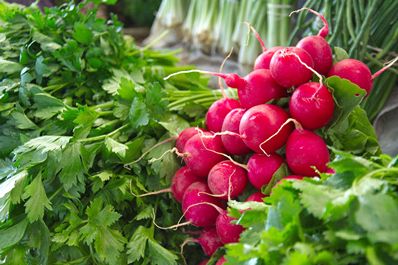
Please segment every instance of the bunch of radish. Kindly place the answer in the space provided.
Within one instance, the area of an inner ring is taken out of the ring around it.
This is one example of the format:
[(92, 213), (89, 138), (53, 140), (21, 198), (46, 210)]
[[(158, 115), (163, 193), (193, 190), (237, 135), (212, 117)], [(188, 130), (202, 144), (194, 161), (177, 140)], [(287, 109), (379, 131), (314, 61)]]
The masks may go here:
[[(181, 202), (183, 215), (187, 223), (202, 228), (200, 236), (192, 241), (199, 243), (207, 256), (211, 256), (217, 249), (225, 244), (237, 242), (241, 233), (244, 229), (235, 219), (229, 216), (226, 207), (228, 200), (245, 200), (262, 202), (265, 195), (261, 191), (275, 183), (274, 176), (283, 167), (288, 167), (290, 173), (282, 177), (298, 180), (304, 177), (316, 177), (321, 172), (328, 172), (329, 152), (325, 141), (315, 131), (329, 124), (334, 114), (335, 103), (332, 94), (323, 82), (324, 78), (335, 75), (349, 80), (369, 93), (372, 87), (372, 79), (382, 72), (372, 75), (367, 65), (357, 60), (347, 59), (333, 64), (332, 50), (325, 38), (328, 34), (328, 24), (322, 15), (312, 10), (306, 9), (322, 19), (324, 26), (317, 36), (306, 37), (299, 41), (295, 47), (276, 47), (268, 49), (263, 47), (264, 52), (255, 61), (254, 70), (243, 78), (239, 75), (199, 71), (222, 78), (229, 87), (237, 89), (238, 99), (225, 97), (213, 103), (208, 110), (205, 119), (206, 128), (189, 128), (182, 131), (176, 141), (176, 147), (185, 164), (174, 176), (171, 189), (176, 200)], [(288, 108), (270, 103), (287, 97), (289, 101)], [(222, 264), (226, 261), (222, 257), (217, 264)], [(262, 42), (257, 33), (257, 38)]]

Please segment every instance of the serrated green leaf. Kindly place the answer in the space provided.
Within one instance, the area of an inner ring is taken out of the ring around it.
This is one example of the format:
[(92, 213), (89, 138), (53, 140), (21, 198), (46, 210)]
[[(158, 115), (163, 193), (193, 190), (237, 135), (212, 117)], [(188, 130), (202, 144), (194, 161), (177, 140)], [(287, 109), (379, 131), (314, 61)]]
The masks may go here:
[(34, 95), (34, 101), (37, 107), (37, 110), (34, 115), (38, 118), (43, 119), (48, 119), (61, 112), (66, 109), (66, 107), (64, 103), (60, 100), (48, 94), (43, 93), (39, 93)]
[(43, 218), (44, 213), (44, 209), (52, 210), (51, 202), (48, 200), (40, 175), (37, 175), (34, 179), (25, 189), (23, 196), (23, 198), (27, 200), (25, 204), (25, 211), (29, 220), (31, 223), (38, 220)]
[(145, 103), (140, 99), (136, 97), (131, 104), (129, 112), (129, 120), (132, 127), (136, 129), (142, 126), (146, 126), (149, 122), (149, 114), (146, 107)]
[(66, 146), (62, 153), (62, 163), (60, 163), (57, 172), (59, 172), (59, 177), (60, 181), (64, 186), (65, 190), (69, 191), (68, 190), (79, 183), (84, 184), (84, 178), (85, 170), (81, 153), (81, 144), (77, 141)]
[(136, 262), (145, 256), (145, 253), (147, 242), (150, 237), (151, 233), (149, 228), (146, 228), (142, 226), (139, 226), (135, 231), (128, 243), (127, 246), (128, 263)]
[(120, 256), (122, 251), (124, 250), (124, 246), (126, 242), (126, 240), (121, 233), (117, 230), (105, 228), (99, 228), (96, 233), (96, 237), (94, 245), (96, 252), (101, 260), (105, 261), (109, 265), (116, 264)]
[(121, 143), (120, 143), (113, 139), (109, 137), (108, 136), (105, 140), (105, 145), (110, 152), (114, 153), (120, 157), (120, 158), (124, 158), (126, 156), (126, 152), (128, 149), (129, 148), (125, 145)]

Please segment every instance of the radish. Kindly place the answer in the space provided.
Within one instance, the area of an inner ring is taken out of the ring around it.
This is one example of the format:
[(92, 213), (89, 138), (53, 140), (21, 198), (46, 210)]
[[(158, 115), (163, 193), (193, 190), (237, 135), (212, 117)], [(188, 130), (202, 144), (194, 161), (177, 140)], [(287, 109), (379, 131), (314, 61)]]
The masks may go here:
[(269, 70), (267, 69), (259, 69), (253, 71), (247, 75), (244, 79), (245, 83), (245, 87), (239, 86), (234, 86), (230, 82), (229, 86), (233, 87), (238, 89), (238, 96), (243, 108), (249, 108), (261, 104), (269, 102), (270, 100), (282, 98), (282, 97), (286, 96), (286, 90), (282, 87), (273, 79)]
[(311, 55), (307, 53), (304, 49), (297, 47), (289, 47), (277, 51), (273, 56), (270, 63), (270, 68), (271, 74), (275, 81), (283, 87), (287, 88), (300, 85), (308, 81), (312, 78), (312, 71), (307, 67), (313, 68), (314, 63)]
[(373, 84), (373, 80), (388, 69), (398, 61), (398, 56), (396, 58), (386, 63), (386, 65), (382, 68), (372, 75), (368, 67), (363, 62), (353, 59), (345, 59), (334, 64), (328, 74), (328, 76), (338, 76), (347, 79), (356, 84), (367, 92), (367, 96), (369, 94), (372, 88)]
[(333, 65), (328, 74), (328, 76), (338, 76), (342, 78), (347, 79), (366, 91), (368, 95), (371, 90), (373, 85), (372, 76), (371, 72), (367, 66), (367, 65), (360, 61), (355, 59), (345, 59), (340, 61)]
[(216, 219), (221, 211), (218, 207), (221, 205), (220, 201), (216, 198), (210, 195), (210, 191), (208, 187), (205, 183), (201, 182), (195, 182), (188, 187), (185, 192), (182, 201), (182, 208), (185, 217), (189, 223), (195, 226), (204, 227), (214, 226)]
[(218, 197), (222, 199), (226, 199), (235, 198), (241, 194), (245, 188), (247, 184), (247, 174), (245, 170), (230, 161), (222, 161), (215, 165), (210, 171), (208, 177), (208, 186), (212, 193)]
[(178, 170), (177, 171), (172, 179), (171, 184), (171, 191), (174, 197), (177, 201), (181, 202), (185, 191), (191, 184), (200, 180), (200, 178), (195, 175), (191, 170), (191, 169), (185, 166), (183, 167), (182, 167)]
[[(220, 154), (225, 152), (220, 136), (212, 137), (215, 134), (208, 132), (204, 132), (193, 136), (187, 141), (184, 147), (184, 156), (183, 158), (187, 166), (191, 169), (193, 173), (200, 177), (206, 178), (211, 168), (216, 164), (224, 159), (224, 156)], [(210, 136), (212, 138), (205, 138), (208, 137)]]
[(246, 202), (253, 201), (260, 202), (264, 202), (263, 199), (264, 198), (267, 196), (262, 193), (263, 192), (257, 191), (259, 192), (256, 192), (252, 194), (245, 200)]
[(223, 98), (216, 101), (211, 105), (206, 114), (205, 121), (207, 129), (213, 132), (220, 132), (222, 127), (223, 122), (225, 117), (232, 109), (239, 108), (241, 104), (237, 100), (229, 98)]
[(290, 99), (289, 104), (289, 108), (291, 116), (299, 122), (303, 127), (307, 129), (314, 130), (320, 128), (324, 126), (332, 119), (334, 111), (334, 101), (332, 95), (329, 91), (324, 85), (317, 83), (313, 82), (309, 82), (302, 85), (297, 88), (293, 93)]
[(184, 129), (178, 136), (176, 140), (176, 147), (179, 152), (182, 153), (184, 149), (184, 147), (187, 141), (193, 136), (197, 134), (198, 134), (198, 132), (197, 128), (191, 127)]
[(221, 242), (225, 244), (237, 242), (239, 241), (240, 234), (243, 232), (244, 228), (240, 225), (233, 224), (230, 222), (236, 219), (231, 217), (229, 217), (227, 211), (225, 210), (221, 212), (217, 218), (216, 223), (216, 227), (217, 233), (220, 238)]
[(223, 265), (226, 261), (225, 256), (222, 256), (216, 263), (215, 265)]
[(268, 156), (261, 154), (255, 154), (250, 157), (247, 165), (248, 167), (248, 174), (249, 182), (256, 188), (260, 190), (263, 186), (268, 185), (272, 178), (274, 174), (282, 165), (284, 161), (280, 155), (274, 154)]
[(273, 55), (279, 50), (285, 48), (281, 46), (276, 46), (269, 49), (263, 49), (263, 53), (258, 56), (255, 61), (254, 68), (254, 70), (261, 69), (269, 69), (270, 67), (270, 62), (272, 58)]
[[(234, 155), (243, 155), (249, 153), (250, 149), (246, 146), (240, 136), (241, 135), (230, 135), (226, 134), (221, 136), (222, 142), (227, 152)], [(245, 110), (241, 108), (236, 108), (238, 109), (234, 109), (225, 117), (222, 128), (222, 132), (231, 132), (239, 134), (239, 125), (242, 117), (245, 112)]]
[(210, 256), (212, 256), (217, 249), (223, 246), (223, 244), (220, 239), (219, 235), (218, 235), (216, 230), (213, 226), (212, 228), (205, 228), (197, 240), (198, 242), (201, 246), (205, 255)]
[(300, 180), (304, 178), (303, 176), (295, 175), (290, 175), (285, 177), (281, 180), (285, 179), (290, 180)]
[(322, 21), (324, 25), (320, 30), (317, 36), (309, 36), (304, 38), (300, 40), (296, 46), (305, 50), (312, 57), (314, 64), (314, 70), (321, 74), (326, 75), (329, 71), (332, 65), (333, 61), (332, 49), (328, 43), (325, 38), (329, 33), (329, 27), (327, 22), (324, 16), (313, 10), (308, 8), (302, 8), (298, 10), (291, 13), (299, 12), (305, 9), (311, 12), (319, 17)]
[[(286, 160), (289, 167), (293, 173), (297, 175), (308, 176), (316, 176), (317, 174), (315, 170), (311, 167), (315, 167), (319, 171), (324, 173), (327, 169), (327, 164), (330, 160), (328, 149), (326, 144), (322, 138), (316, 134), (310, 131), (301, 129), (302, 130), (295, 129), (291, 134), (288, 139), (286, 146)], [(249, 177), (250, 180), (250, 174)]]
[(283, 109), (278, 106), (269, 104), (263, 104), (251, 108), (244, 114), (241, 120), (239, 128), (239, 132), (244, 142), (249, 148), (258, 153), (273, 153), (284, 145), (292, 129), (291, 124), (286, 124), (278, 133), (278, 130), (282, 127), (289, 117), (287, 113)]
[(197, 72), (211, 75), (223, 78), (225, 82), (229, 87), (238, 89), (238, 95), (240, 103), (243, 108), (249, 108), (253, 106), (269, 102), (269, 101), (274, 99), (278, 99), (286, 95), (286, 90), (277, 84), (273, 79), (269, 70), (263, 69), (253, 71), (243, 78), (236, 74), (225, 74), (221, 73), (197, 70), (190, 70), (177, 72), (170, 75), (164, 78), (166, 80), (173, 76), (180, 74)]

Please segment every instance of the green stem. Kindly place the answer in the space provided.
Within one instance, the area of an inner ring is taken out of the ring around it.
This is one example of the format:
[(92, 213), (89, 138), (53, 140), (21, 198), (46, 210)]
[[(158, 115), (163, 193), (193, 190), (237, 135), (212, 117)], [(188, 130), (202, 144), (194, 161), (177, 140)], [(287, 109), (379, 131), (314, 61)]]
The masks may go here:
[(98, 112), (99, 116), (103, 116), (112, 115), (113, 113), (113, 111), (111, 110), (109, 111), (102, 111)]
[(56, 196), (63, 190), (63, 186), (59, 187), (48, 199), (50, 201)]
[(93, 106), (91, 106), (92, 109), (96, 109), (109, 108), (114, 106), (114, 101), (109, 101), (104, 103), (103, 103)]
[(86, 143), (88, 142), (92, 142), (99, 141), (116, 134), (117, 133), (118, 133), (122, 130), (128, 127), (130, 125), (126, 124), (117, 129), (105, 135), (102, 135), (94, 137), (87, 138), (83, 139), (80, 139), (77, 141)]

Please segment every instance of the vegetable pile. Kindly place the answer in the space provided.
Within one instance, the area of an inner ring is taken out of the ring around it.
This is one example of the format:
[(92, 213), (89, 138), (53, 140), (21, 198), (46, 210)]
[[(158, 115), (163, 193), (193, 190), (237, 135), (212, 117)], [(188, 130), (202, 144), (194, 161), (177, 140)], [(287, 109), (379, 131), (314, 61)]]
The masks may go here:
[[(272, 196), (266, 199), (266, 204), (230, 203), (233, 214), (246, 229), (242, 235), (239, 243), (227, 245), (227, 264), (284, 264), (288, 265), (305, 264), (331, 264), (397, 264), (398, 228), (397, 220), (398, 216), (398, 184), (397, 180), (398, 170), (398, 157), (392, 158), (386, 155), (377, 156), (367, 159), (336, 151), (336, 159), (328, 165), (336, 172), (332, 175), (322, 174), (320, 180), (309, 178), (299, 181), (284, 181), (272, 190)], [(241, 216), (240, 212), (250, 207)]]
[[(219, 92), (207, 90), (206, 81), (198, 76), (166, 82), (161, 77), (187, 67), (175, 67), (177, 60), (172, 53), (162, 53), (137, 47), (132, 39), (121, 34), (122, 26), (115, 17), (108, 21), (96, 18), (95, 9), (83, 15), (84, 4), (76, 5), (72, 3), (55, 8), (46, 9), (44, 15), (35, 5), (27, 8), (0, 2), (0, 257), (5, 264), (165, 264), (177, 264), (179, 246), (186, 236), (154, 228), (152, 221), (152, 211), (162, 215), (164, 225), (175, 223), (181, 214), (175, 202), (167, 197), (141, 199), (135, 195), (169, 184), (171, 176), (180, 165), (171, 153), (154, 162), (149, 162), (171, 146), (171, 142), (151, 150), (146, 158), (130, 167), (128, 165), (163, 138), (169, 138), (188, 126), (194, 114), (196, 123), (203, 114), (203, 110), (218, 98)], [(191, 95), (201, 96), (200, 102)]]
[[(177, 72), (165, 78), (167, 80), (181, 74), (199, 72), (216, 76), (223, 79), (228, 86), (238, 90), (238, 100), (226, 96), (214, 102), (207, 111), (205, 119), (205, 128), (187, 128), (179, 134), (174, 151), (186, 163), (174, 176), (172, 190), (174, 197), (180, 202), (186, 222), (174, 225), (168, 228), (176, 228), (190, 224), (200, 228), (200, 236), (190, 241), (200, 244), (205, 255), (210, 256), (225, 244), (237, 242), (244, 228), (240, 225), (244, 219), (237, 220), (229, 215), (226, 209), (227, 203), (238, 204), (244, 200), (262, 201), (263, 197), (269, 196), (282, 179), (299, 180), (308, 177), (317, 179), (335, 171), (328, 167), (330, 156), (327, 142), (338, 147), (336, 136), (343, 127), (347, 136), (350, 130), (360, 133), (355, 124), (346, 125), (351, 116), (360, 115), (360, 120), (365, 123), (365, 143), (340, 143), (339, 148), (363, 154), (373, 155), (379, 153), (373, 130), (361, 108), (357, 105), (372, 90), (372, 80), (385, 70), (384, 68), (372, 76), (366, 65), (355, 59), (344, 59), (333, 62), (332, 50), (325, 38), (328, 34), (328, 24), (322, 15), (310, 9), (303, 9), (298, 11), (308, 10), (321, 18), (325, 25), (317, 35), (305, 37), (294, 47), (277, 47), (264, 51), (255, 61), (254, 70), (245, 77), (241, 77), (233, 73), (216, 73), (197, 70)], [(256, 31), (257, 39), (263, 43)], [(348, 150), (353, 147), (361, 150)], [(220, 259), (217, 264), (226, 262)], [(271, 264), (280, 264), (280, 260)], [(273, 196), (274, 201), (280, 198)], [(272, 258), (264, 260), (268, 263)], [(328, 76), (325, 81), (323, 75)], [(237, 251), (237, 256), (242, 255)], [(313, 195), (318, 196), (320, 192)]]

